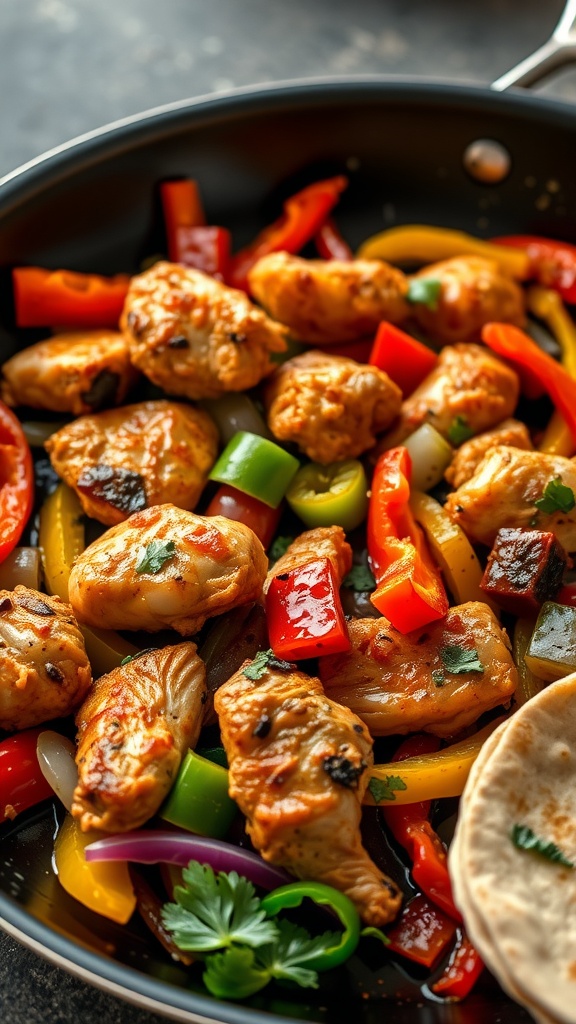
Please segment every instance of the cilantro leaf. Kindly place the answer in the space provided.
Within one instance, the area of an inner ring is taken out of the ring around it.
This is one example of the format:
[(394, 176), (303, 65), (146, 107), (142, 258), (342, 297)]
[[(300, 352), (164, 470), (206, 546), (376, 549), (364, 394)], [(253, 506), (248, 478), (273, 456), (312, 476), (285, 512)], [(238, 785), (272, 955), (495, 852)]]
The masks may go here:
[(431, 677), (433, 682), (435, 686), (440, 687), (444, 685), (446, 680), (444, 671), (441, 669), (434, 669), (431, 673)]
[(389, 775), (383, 780), (372, 776), (368, 784), (368, 789), (372, 796), (376, 804), (378, 804), (385, 800), (392, 801), (396, 800), (395, 791), (402, 791), (407, 789), (407, 785), (400, 776)]
[(477, 650), (463, 647), (457, 644), (444, 646), (440, 651), (440, 656), (446, 671), (452, 674), (462, 674), (470, 672), (484, 672), (484, 667), (479, 659)]
[(563, 484), (559, 475), (548, 482), (543, 492), (543, 496), (534, 502), (535, 506), (541, 511), (547, 514), (551, 514), (557, 511), (568, 513), (576, 506), (576, 499), (573, 490), (568, 486)]
[(273, 542), (269, 550), (269, 556), (272, 561), (276, 561), (285, 554), (288, 548), (293, 542), (294, 538), (289, 536), (277, 536)]
[(422, 277), (422, 278), (415, 277), (410, 280), (406, 296), (407, 301), (412, 304), (421, 304), (432, 310), (437, 309), (438, 302), (442, 287), (442, 282), (438, 279)]
[(160, 541), (153, 541), (146, 546), (145, 552), (136, 566), (136, 573), (147, 573), (156, 574), (161, 570), (165, 562), (173, 557), (176, 552), (176, 547), (174, 541), (169, 541), (165, 543)]
[(272, 650), (270, 650), (258, 652), (252, 662), (244, 668), (242, 674), (246, 677), (252, 680), (260, 680), (264, 675), (268, 668), (270, 668), (285, 672), (293, 671), (296, 667), (293, 663), (277, 658)]
[(529, 826), (515, 824), (512, 829), (510, 837), (512, 841), (517, 848), (535, 853), (551, 861), (573, 869), (576, 865), (569, 860), (554, 842), (545, 840), (538, 837)]
[(225, 999), (230, 998), (239, 999), (248, 997), (267, 985), (270, 980), (270, 973), (256, 963), (254, 951), (246, 947), (232, 947), (221, 953), (217, 953), (208, 957), (206, 961), (206, 969), (203, 974), (202, 979), (208, 990), (217, 998)]
[(183, 950), (195, 952), (206, 952), (228, 947), (235, 943), (253, 947), (274, 941), (277, 933), (276, 925), (268, 919), (257, 898), (253, 884), (235, 872), (215, 874), (211, 867), (192, 861), (183, 871), (184, 886), (175, 886), (174, 895), (177, 902), (166, 904), (162, 911), (162, 919), (165, 927), (173, 936), (175, 943)]
[(257, 959), (268, 971), (271, 978), (293, 981), (303, 987), (318, 988), (317, 972), (305, 966), (316, 957), (339, 944), (342, 935), (332, 932), (326, 932), (317, 936), (310, 936), (307, 931), (289, 920), (277, 920), (278, 936), (273, 943), (260, 947), (257, 952)]
[(121, 666), (128, 664), (132, 661), (141, 657), (158, 649), (156, 648), (146, 648), (131, 655), (127, 655), (121, 660), (120, 665)]
[(448, 430), (448, 438), (455, 446), (459, 446), (472, 437), (474, 432), (469, 425), (465, 416), (457, 415), (453, 420)]
[(357, 592), (372, 592), (376, 586), (376, 581), (370, 569), (365, 565), (354, 565), (350, 571), (344, 578), (342, 582), (342, 586), (352, 589)]

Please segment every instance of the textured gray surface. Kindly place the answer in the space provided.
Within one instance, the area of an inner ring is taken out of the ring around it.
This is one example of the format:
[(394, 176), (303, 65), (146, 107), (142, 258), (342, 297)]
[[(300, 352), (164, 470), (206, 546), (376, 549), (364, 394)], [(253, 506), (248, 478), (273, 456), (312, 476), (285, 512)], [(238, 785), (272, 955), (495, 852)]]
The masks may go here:
[[(359, 0), (291, 0), (290, 4), (267, 0), (17, 0), (0, 0), (0, 176), (52, 146), (107, 122), (162, 103), (253, 83), (315, 75), (373, 73), (430, 77), (457, 82), (489, 83), (542, 43), (551, 32), (563, 7), (562, 0)], [(103, 1024), (152, 1024), (161, 1020), (80, 983), (0, 934), (0, 1019), (3, 1024)], [(576, 71), (566, 71), (543, 91), (576, 102)]]

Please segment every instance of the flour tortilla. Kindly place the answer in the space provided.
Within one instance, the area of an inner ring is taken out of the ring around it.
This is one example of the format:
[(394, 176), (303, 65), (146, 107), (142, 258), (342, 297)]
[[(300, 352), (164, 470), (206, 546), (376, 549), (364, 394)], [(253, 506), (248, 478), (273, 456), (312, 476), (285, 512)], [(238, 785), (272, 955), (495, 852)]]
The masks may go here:
[(456, 897), (471, 936), (492, 971), (511, 995), (526, 1006), (539, 1019), (576, 1024), (576, 871), (516, 848), (509, 837), (514, 824), (528, 825), (538, 836), (556, 843), (568, 858), (576, 863), (576, 673), (551, 685), (522, 707), (488, 739), (473, 769), (463, 798), (457, 836), (450, 862)]

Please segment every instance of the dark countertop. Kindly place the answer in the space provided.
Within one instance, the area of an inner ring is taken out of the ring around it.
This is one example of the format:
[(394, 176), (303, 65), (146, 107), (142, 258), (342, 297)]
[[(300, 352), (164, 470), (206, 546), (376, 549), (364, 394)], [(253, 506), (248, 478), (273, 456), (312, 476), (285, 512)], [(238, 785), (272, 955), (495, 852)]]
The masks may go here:
[[(355, 0), (292, 0), (288, 5), (267, 0), (110, 0), (21, 0), (0, 5), (0, 175), (67, 139), (111, 121), (163, 103), (255, 83), (315, 75), (373, 73), (431, 77), (452, 82), (489, 83), (543, 43), (552, 31), (563, 8), (563, 0), (458, 0)], [(159, 1024), (163, 1018), (143, 1012), (77, 981), (0, 933), (0, 1018), (4, 1024), (101, 1024)], [(576, 71), (560, 73), (544, 92), (576, 102)]]

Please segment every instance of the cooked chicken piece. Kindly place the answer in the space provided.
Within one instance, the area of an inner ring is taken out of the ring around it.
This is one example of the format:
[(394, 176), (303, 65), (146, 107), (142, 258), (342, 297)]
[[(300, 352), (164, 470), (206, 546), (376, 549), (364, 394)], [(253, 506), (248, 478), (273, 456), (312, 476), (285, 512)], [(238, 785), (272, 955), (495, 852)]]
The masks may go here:
[(534, 450), (529, 432), (525, 424), (517, 420), (511, 418), (506, 420), (493, 429), (482, 433), (463, 443), (456, 452), (445, 473), (445, 479), (455, 488), (459, 487), (473, 476), (478, 466), (484, 457), (492, 448), (500, 446), (517, 448), (524, 450)]
[(79, 415), (121, 403), (138, 376), (131, 364), (127, 341), (121, 333), (109, 330), (95, 330), (82, 332), (60, 334), (42, 341), (17, 353), (2, 366), (1, 398), (10, 406), (26, 405), (35, 408)]
[(278, 368), (266, 386), (264, 396), (270, 430), (279, 439), (293, 441), (314, 461), (326, 464), (358, 456), (375, 444), (375, 435), (388, 427), (397, 416), (401, 405), (401, 391), (382, 370), (347, 358), (329, 355), (318, 351), (310, 351), (289, 360)]
[(132, 362), (152, 381), (169, 393), (196, 399), (217, 397), (228, 391), (240, 391), (253, 387), (274, 368), (269, 354), (286, 350), (285, 328), (268, 318), (262, 310), (252, 304), (244, 292), (229, 288), (202, 272), (176, 264), (161, 262), (142, 274), (132, 279), (120, 323), (128, 338)]
[(320, 558), (329, 558), (331, 562), (339, 585), (352, 566), (352, 550), (346, 539), (344, 531), (340, 526), (331, 526), (312, 529), (301, 533), (289, 546), (285, 553), (274, 564), (268, 573), (264, 586), (264, 590), (266, 594), (273, 578), (283, 573), (289, 572), (298, 567)]
[(480, 332), (483, 325), (492, 321), (506, 322), (521, 326), (525, 324), (524, 297), (522, 290), (516, 282), (504, 275), (496, 262), (482, 257), (474, 256), (463, 256), (450, 259), (425, 267), (414, 276), (412, 280), (425, 279), (441, 280), (441, 289), (437, 304), (433, 308), (423, 303), (414, 303), (413, 314), (426, 333), (440, 341), (451, 343), (480, 340)]
[(383, 319), (396, 323), (405, 319), (410, 313), (406, 302), (407, 280), (403, 273), (382, 261), (355, 260), (350, 262), (301, 259), (283, 251), (261, 257), (249, 273), (249, 281), (252, 294), (275, 319), (287, 325), (294, 338), (316, 345), (325, 345), (353, 340), (373, 333)]
[(268, 564), (264, 549), (252, 530), (240, 523), (218, 516), (205, 518), (167, 504), (153, 507), (134, 514), (125, 522), (110, 529), (88, 547), (73, 564), (69, 584), (70, 602), (80, 622), (103, 628), (156, 631), (171, 628), (188, 637), (201, 628), (206, 619), (260, 598)]
[(170, 503), (191, 511), (197, 503), (218, 452), (218, 430), (208, 414), (185, 404), (160, 400), (131, 405), (79, 418), (51, 435), (45, 445), (54, 468), (67, 484), (76, 490), (86, 514), (108, 525), (120, 523), (131, 514), (148, 506)]
[(475, 435), (493, 427), (513, 414), (519, 395), (519, 381), (516, 372), (483, 346), (470, 344), (460, 344), (444, 348), (440, 353), (436, 367), (402, 405), (399, 422), (383, 440), (383, 447), (388, 448), (400, 444), (424, 422), (428, 422), (448, 439), (451, 426), (463, 420)]
[(183, 755), (196, 744), (201, 729), (203, 708), (206, 698), (205, 669), (193, 643), (187, 642), (142, 654), (98, 679), (77, 714), (78, 746), (76, 758), (79, 776), (71, 810), (84, 832), (94, 828), (115, 832), (138, 828), (156, 812), (173, 784)]
[(28, 728), (52, 719), (68, 715), (83, 699), (91, 683), (91, 671), (82, 636), (69, 604), (18, 584), (14, 591), (0, 590), (0, 728), (9, 731)]
[(362, 846), (360, 832), (361, 805), (373, 759), (371, 738), (362, 723), (346, 709), (326, 698), (319, 681), (295, 670), (295, 666), (272, 659), (266, 668), (253, 673), (248, 662), (215, 693), (215, 706), (229, 763), (230, 794), (247, 817), (247, 833), (265, 860), (288, 869), (295, 877), (324, 882), (344, 892), (353, 901), (365, 922), (380, 927), (395, 917), (401, 898), (396, 886), (381, 873)]
[(320, 677), (330, 698), (348, 707), (366, 724), (372, 735), (391, 735), (425, 731), (441, 737), (449, 737), (476, 721), (484, 712), (509, 701), (517, 685), (517, 675), (510, 651), (510, 642), (490, 608), (481, 602), (470, 602), (450, 609), (446, 618), (407, 634), (400, 634), (385, 618), (352, 620), (348, 625), (352, 649), (349, 653), (321, 658)]
[(552, 491), (560, 482), (576, 496), (576, 461), (565, 457), (508, 447), (497, 447), (491, 449), (479, 464), (473, 476), (449, 496), (445, 507), (451, 517), (473, 541), (492, 546), (499, 530), (504, 527), (519, 528), (535, 527), (540, 530), (554, 533), (562, 546), (569, 552), (576, 552), (576, 508), (564, 513), (559, 506), (556, 511), (548, 512), (540, 510), (535, 503), (543, 498), (546, 489), (552, 482)]

